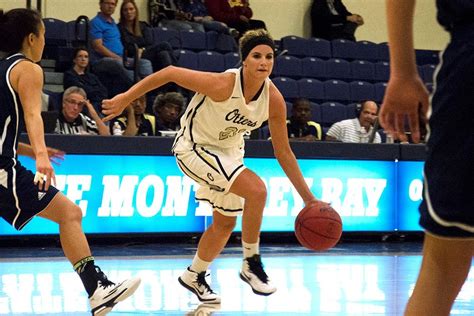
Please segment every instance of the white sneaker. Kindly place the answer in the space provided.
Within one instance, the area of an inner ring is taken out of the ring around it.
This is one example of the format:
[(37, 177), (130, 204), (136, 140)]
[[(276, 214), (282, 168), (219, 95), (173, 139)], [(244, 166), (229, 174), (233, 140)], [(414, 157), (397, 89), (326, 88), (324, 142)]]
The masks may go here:
[(187, 313), (186, 316), (207, 316), (211, 315), (215, 312), (220, 310), (221, 306), (220, 304), (214, 303), (202, 303), (194, 310)]
[(263, 268), (260, 255), (257, 254), (251, 257), (243, 259), (242, 269), (240, 273), (240, 278), (251, 286), (252, 289), (255, 294), (267, 296), (273, 294), (277, 289), (271, 282), (268, 277)]
[(92, 314), (94, 316), (102, 316), (108, 314), (113, 308), (117, 303), (124, 300), (133, 294), (138, 287), (142, 279), (138, 278), (129, 279), (122, 282), (116, 285), (112, 282), (106, 279), (98, 281), (98, 286), (93, 295), (89, 298)]
[(179, 283), (196, 295), (198, 299), (202, 302), (215, 304), (219, 304), (221, 300), (219, 296), (212, 290), (206, 281), (206, 271), (198, 273), (193, 271), (188, 267), (186, 271), (178, 278)]

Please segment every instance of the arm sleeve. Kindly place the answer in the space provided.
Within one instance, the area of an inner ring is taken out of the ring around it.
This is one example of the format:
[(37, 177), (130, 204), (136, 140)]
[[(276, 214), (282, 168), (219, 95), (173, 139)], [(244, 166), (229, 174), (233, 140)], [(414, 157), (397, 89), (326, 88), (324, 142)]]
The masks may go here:
[(90, 22), (90, 26), (89, 31), (90, 40), (102, 39), (103, 37), (102, 30), (99, 25), (98, 19), (97, 18), (93, 18)]
[(339, 123), (334, 123), (329, 129), (327, 133), (328, 136), (331, 136), (339, 140), (341, 139), (341, 133), (342, 129)]

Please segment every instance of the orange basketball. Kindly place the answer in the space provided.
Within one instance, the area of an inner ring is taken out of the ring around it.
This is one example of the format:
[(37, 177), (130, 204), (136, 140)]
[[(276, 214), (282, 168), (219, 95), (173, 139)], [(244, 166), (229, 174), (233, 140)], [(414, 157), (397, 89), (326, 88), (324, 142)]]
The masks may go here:
[(302, 209), (296, 218), (295, 223), (295, 234), (300, 244), (309, 249), (318, 251), (330, 249), (336, 245), (342, 234), (342, 222), (338, 213), (327, 203), (318, 203)]

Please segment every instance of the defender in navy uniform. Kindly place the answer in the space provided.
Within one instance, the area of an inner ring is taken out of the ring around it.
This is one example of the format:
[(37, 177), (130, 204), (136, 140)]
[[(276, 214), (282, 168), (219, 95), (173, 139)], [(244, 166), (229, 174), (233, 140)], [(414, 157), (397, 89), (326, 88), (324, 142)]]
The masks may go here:
[(414, 11), (414, 1), (387, 0), (387, 8), (391, 65), (391, 74), (380, 116), (380, 122), (389, 133), (397, 135), (403, 131), (405, 119), (409, 121), (414, 141), (420, 141), (420, 121), (428, 113), (429, 123), (427, 147), (428, 153), (424, 169), (424, 198), (420, 208), (420, 224), (425, 230), (422, 265), (415, 288), (406, 308), (405, 315), (449, 315), (452, 306), (469, 273), (474, 253), (474, 195), (472, 191), (472, 180), (474, 176), (474, 29), (474, 0), (437, 0), (438, 20), (450, 33), (451, 41), (442, 55), (442, 62), (436, 73), (435, 90), (431, 100), (431, 106), (428, 111), (428, 94), (417, 72), (413, 47), (412, 23)]
[[(140, 282), (139, 278), (127, 280), (117, 285), (107, 279), (103, 272), (96, 266), (81, 226), (82, 213), (79, 207), (69, 200), (53, 186), (55, 175), (44, 139), (43, 123), (41, 116), (41, 94), (43, 83), (42, 69), (36, 64), (41, 58), (45, 41), (44, 37), (45, 29), (39, 12), (26, 9), (14, 9), (5, 13), (0, 9), (0, 50), (3, 55), (0, 61), (0, 215), (16, 229), (20, 230), (36, 215), (50, 220), (59, 224), (61, 245), (65, 254), (80, 277), (88, 294), (93, 315), (106, 315), (115, 304), (133, 294)], [(36, 175), (24, 168), (18, 160), (18, 154), (34, 155), (36, 162)], [(31, 147), (17, 144), (22, 122), (25, 123)]]

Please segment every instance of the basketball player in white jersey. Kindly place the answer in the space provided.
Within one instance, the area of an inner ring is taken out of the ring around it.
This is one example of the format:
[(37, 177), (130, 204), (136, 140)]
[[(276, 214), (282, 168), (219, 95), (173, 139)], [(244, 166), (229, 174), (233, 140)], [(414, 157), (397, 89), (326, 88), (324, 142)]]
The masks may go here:
[(240, 274), (241, 279), (250, 285), (254, 293), (261, 295), (270, 295), (277, 290), (265, 272), (259, 254), (259, 235), (267, 193), (263, 181), (253, 172), (243, 165), (244, 135), (261, 126), (264, 121), (268, 120), (275, 156), (306, 205), (320, 202), (313, 195), (305, 182), (294, 155), (289, 145), (286, 126), (286, 104), (281, 94), (269, 78), (274, 64), (274, 42), (266, 30), (252, 30), (244, 34), (240, 41), (242, 67), (221, 73), (202, 72), (170, 66), (142, 80), (126, 92), (103, 102), (103, 112), (108, 120), (118, 115), (130, 102), (149, 91), (170, 82), (174, 82), (183, 87), (196, 92), (181, 120), (181, 129), (177, 134), (173, 149), (178, 165), (183, 172), (201, 185), (196, 194), (196, 200), (209, 202), (213, 207), (213, 222), (201, 237), (196, 254), (191, 265), (178, 279), (181, 284), (196, 295), (200, 301), (207, 303), (220, 303), (220, 298), (210, 287), (205, 279), (206, 272), (210, 264), (219, 254), (226, 244), (236, 224), (236, 215), (242, 214), (242, 239), (244, 260)]

